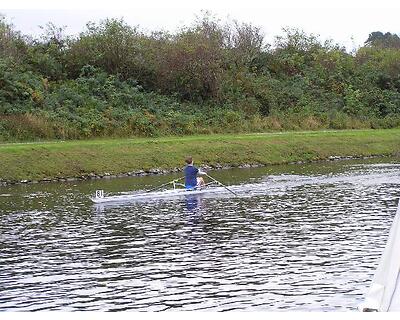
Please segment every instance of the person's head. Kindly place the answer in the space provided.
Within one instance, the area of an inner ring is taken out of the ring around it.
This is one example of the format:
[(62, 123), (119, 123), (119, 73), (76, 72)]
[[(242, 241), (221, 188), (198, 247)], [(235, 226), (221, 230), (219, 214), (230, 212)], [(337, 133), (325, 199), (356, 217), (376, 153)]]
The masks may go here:
[(188, 164), (192, 164), (193, 162), (193, 160), (191, 156), (188, 156), (185, 160), (186, 163)]

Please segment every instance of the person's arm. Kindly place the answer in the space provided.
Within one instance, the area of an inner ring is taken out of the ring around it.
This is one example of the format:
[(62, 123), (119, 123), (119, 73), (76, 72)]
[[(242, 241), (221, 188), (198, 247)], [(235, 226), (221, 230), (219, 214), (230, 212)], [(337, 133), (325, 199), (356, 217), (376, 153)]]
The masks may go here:
[(206, 173), (204, 170), (203, 172), (201, 168), (198, 169), (198, 174), (201, 175), (206, 175)]

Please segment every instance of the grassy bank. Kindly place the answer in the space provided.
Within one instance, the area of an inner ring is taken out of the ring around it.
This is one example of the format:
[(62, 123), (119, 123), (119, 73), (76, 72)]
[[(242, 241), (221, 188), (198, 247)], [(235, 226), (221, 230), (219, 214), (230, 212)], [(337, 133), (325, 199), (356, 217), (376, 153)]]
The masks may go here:
[(33, 180), (40, 180), (48, 178), (76, 177), (94, 174), (100, 175), (105, 173), (114, 174), (157, 168), (169, 170), (174, 168), (183, 166), (183, 160), (186, 155), (192, 155), (197, 164), (217, 165), (215, 164), (238, 166), (236, 165), (257, 163), (266, 165), (302, 161), (322, 160), (332, 156), (355, 156), (392, 155), (400, 153), (400, 129), (390, 129), (386, 130), (354, 130), (332, 131), (294, 132), (258, 134), (228, 135), (214, 135), (181, 137), (104, 140), (4, 144), (0, 144), (0, 179), (4, 181)]

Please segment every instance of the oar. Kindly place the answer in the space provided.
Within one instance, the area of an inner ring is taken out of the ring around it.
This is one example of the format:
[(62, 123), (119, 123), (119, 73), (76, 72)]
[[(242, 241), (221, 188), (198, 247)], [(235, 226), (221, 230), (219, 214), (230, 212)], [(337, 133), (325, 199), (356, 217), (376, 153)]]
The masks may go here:
[(173, 181), (170, 181), (159, 186), (148, 190), (145, 192), (149, 192), (154, 191), (160, 189), (165, 186), (169, 184), (173, 184), (171, 183), (179, 181), (183, 179), (184, 179), (184, 177), (180, 177), (182, 178), (171, 180)]
[(207, 177), (211, 179), (222, 186), (227, 190), (236, 196), (237, 196), (237, 194), (226, 186), (217, 180), (206, 173), (204, 173)]

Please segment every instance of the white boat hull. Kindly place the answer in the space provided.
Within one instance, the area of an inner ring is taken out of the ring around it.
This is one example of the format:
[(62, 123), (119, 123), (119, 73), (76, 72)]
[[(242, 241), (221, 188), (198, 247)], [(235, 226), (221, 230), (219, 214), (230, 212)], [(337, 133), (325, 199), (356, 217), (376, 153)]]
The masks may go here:
[(386, 245), (377, 268), (371, 285), (363, 303), (359, 307), (360, 311), (373, 310), (379, 311), (383, 312), (392, 311), (400, 312), (400, 227), (400, 202), (397, 211), (391, 227)]
[(161, 199), (181, 197), (213, 193), (225, 193), (229, 191), (222, 187), (215, 187), (198, 190), (194, 190), (178, 189), (168, 190), (160, 192), (145, 192), (111, 196), (95, 197), (90, 198), (94, 203), (99, 204), (105, 203), (128, 202), (139, 200), (144, 200)]

